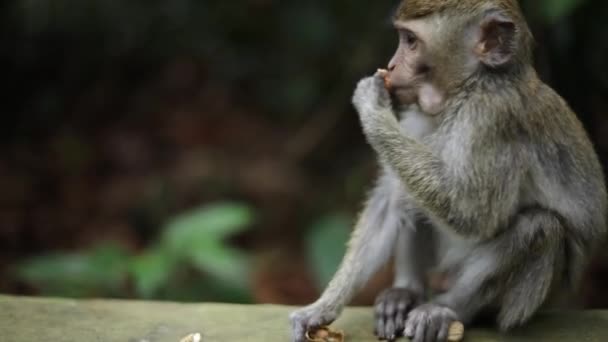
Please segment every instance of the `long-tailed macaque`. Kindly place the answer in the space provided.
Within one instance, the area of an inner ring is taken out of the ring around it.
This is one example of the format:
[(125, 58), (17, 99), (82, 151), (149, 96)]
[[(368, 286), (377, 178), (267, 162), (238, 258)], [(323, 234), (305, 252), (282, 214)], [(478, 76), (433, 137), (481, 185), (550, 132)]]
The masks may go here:
[[(494, 311), (498, 328), (505, 330), (523, 324), (543, 305), (550, 304), (557, 295), (576, 288), (589, 256), (606, 234), (606, 196), (603, 173), (593, 148), (579, 120), (561, 97), (539, 79), (532, 64), (532, 37), (516, 0), (404, 0), (396, 12), (394, 25), (399, 35), (399, 46), (386, 71), (364, 79), (358, 84), (353, 98), (366, 138), (377, 154), (383, 171), (359, 218), (341, 266), (322, 296), (314, 303), (291, 314), (294, 342), (302, 342), (306, 331), (333, 322), (353, 296), (389, 257), (395, 257), (396, 275), (393, 287), (380, 294), (376, 302), (375, 330), (379, 339), (392, 340), (404, 335), (418, 342), (446, 341), (450, 323), (458, 321), (468, 324), (481, 312)], [(429, 298), (425, 275), (432, 268), (446, 276), (447, 290)]]

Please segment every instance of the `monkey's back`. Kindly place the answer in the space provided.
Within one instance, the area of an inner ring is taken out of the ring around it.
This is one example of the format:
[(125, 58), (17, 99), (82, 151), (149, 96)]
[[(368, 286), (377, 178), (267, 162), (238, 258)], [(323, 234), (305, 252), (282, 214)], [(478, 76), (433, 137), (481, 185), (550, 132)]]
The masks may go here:
[(607, 199), (603, 171), (595, 150), (581, 122), (565, 101), (552, 89), (539, 81), (538, 90), (529, 97), (528, 115), (532, 120), (526, 120), (530, 151), (531, 177), (540, 203), (562, 214), (566, 219), (583, 225), (599, 234), (605, 234), (606, 228), (605, 220)]

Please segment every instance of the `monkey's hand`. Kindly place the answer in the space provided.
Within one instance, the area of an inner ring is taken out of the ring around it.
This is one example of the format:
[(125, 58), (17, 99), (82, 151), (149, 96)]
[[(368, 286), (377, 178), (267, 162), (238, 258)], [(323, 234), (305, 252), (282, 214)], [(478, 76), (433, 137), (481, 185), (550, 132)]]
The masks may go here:
[(363, 78), (357, 85), (353, 98), (353, 103), (358, 112), (365, 112), (368, 114), (372, 114), (369, 112), (377, 113), (381, 111), (391, 111), (391, 100), (389, 92), (386, 88), (384, 78), (381, 72), (379, 70), (374, 76)]
[(289, 317), (292, 325), (292, 335), (293, 333), (292, 342), (306, 342), (306, 334), (308, 331), (312, 331), (320, 327), (333, 323), (340, 313), (335, 309), (317, 302), (301, 309), (292, 312)]
[(364, 133), (372, 144), (387, 131), (399, 129), (399, 125), (397, 119), (394, 114), (392, 108), (390, 95), (388, 91), (385, 87), (384, 78), (380, 72), (373, 76), (365, 78), (360, 81), (357, 86), (352, 99), (354, 105), (359, 114)]

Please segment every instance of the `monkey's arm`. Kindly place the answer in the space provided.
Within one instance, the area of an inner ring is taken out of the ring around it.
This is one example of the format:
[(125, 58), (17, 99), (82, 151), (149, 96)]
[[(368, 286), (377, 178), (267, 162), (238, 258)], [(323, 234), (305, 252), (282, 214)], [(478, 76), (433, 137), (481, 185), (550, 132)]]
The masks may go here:
[(294, 335), (293, 340), (297, 342), (303, 341), (306, 331), (332, 323), (338, 316), (353, 296), (381, 266), (387, 262), (394, 249), (393, 245), (397, 239), (397, 233), (401, 220), (397, 212), (391, 206), (395, 204), (392, 200), (391, 190), (387, 183), (381, 179), (362, 212), (353, 232), (346, 254), (339, 269), (319, 299), (309, 306), (294, 312), (290, 315)]
[(483, 154), (484, 164), (469, 163), (466, 170), (450, 170), (446, 164), (427, 147), (402, 133), (398, 122), (392, 112), (388, 93), (384, 87), (382, 78), (377, 75), (360, 81), (354, 96), (353, 102), (359, 113), (366, 137), (381, 159), (396, 172), (420, 207), (426, 209), (434, 218), (443, 222), (461, 235), (482, 238), (494, 237), (499, 228), (505, 226), (509, 218), (513, 213), (517, 199), (521, 168), (507, 157), (513, 154), (507, 152), (495, 153), (489, 145)]

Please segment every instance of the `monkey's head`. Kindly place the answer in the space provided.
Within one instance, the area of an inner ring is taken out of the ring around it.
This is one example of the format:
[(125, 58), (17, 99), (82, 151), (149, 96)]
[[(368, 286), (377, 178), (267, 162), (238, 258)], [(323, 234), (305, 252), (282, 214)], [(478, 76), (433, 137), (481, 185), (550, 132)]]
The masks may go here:
[(406, 105), (417, 103), (424, 112), (434, 114), (441, 112), (447, 100), (460, 92), (459, 87), (474, 77), (507, 77), (514, 74), (523, 67), (531, 64), (531, 47), (532, 37), (516, 0), (404, 0), (394, 16), (394, 24), (399, 36), (399, 45), (388, 67), (387, 81), (391, 86), (391, 92), (399, 104)]

